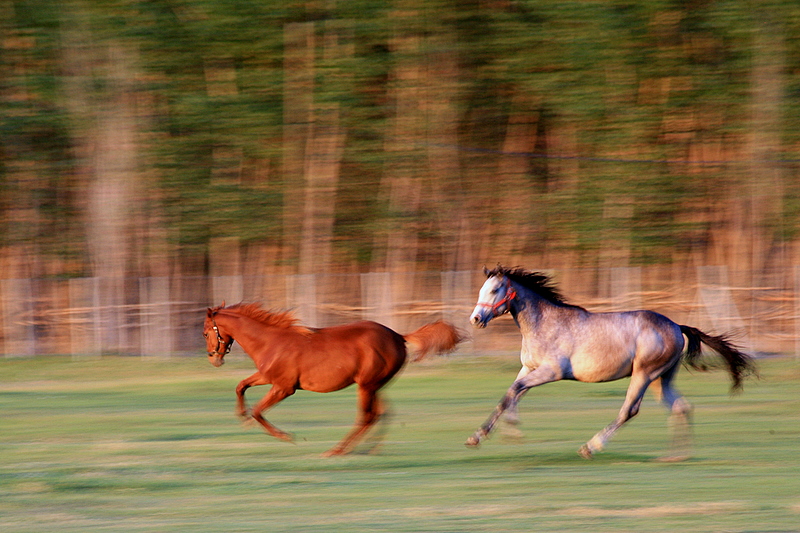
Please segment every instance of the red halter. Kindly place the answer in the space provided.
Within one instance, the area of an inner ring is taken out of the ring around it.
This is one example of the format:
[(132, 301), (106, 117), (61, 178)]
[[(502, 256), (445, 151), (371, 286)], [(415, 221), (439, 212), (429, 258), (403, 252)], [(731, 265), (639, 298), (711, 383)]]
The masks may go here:
[(501, 316), (499, 312), (498, 314), (498, 309), (505, 304), (509, 304), (512, 300), (516, 298), (517, 294), (515, 290), (511, 285), (510, 279), (506, 278), (506, 289), (505, 296), (498, 302), (494, 304), (483, 303), (479, 303), (476, 305), (484, 307), (491, 307), (493, 317)]

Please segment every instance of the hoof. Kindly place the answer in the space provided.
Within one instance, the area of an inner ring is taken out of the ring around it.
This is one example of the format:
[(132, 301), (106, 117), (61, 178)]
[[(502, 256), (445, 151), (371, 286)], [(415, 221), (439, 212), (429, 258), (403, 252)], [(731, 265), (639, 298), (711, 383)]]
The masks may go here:
[(272, 434), (274, 437), (280, 440), (291, 443), (294, 443), (294, 437), (292, 434), (283, 432), (277, 432)]
[(465, 443), (466, 446), (471, 447), (476, 447), (480, 445), (481, 439), (478, 435), (471, 435), (473, 436), (469, 437)]
[(275, 436), (285, 442), (290, 442), (294, 445), (294, 437), (295, 436), (290, 433), (281, 433), (277, 435), (275, 435)]
[(578, 450), (578, 454), (585, 459), (592, 459), (593, 457), (593, 453), (589, 447), (585, 444)]

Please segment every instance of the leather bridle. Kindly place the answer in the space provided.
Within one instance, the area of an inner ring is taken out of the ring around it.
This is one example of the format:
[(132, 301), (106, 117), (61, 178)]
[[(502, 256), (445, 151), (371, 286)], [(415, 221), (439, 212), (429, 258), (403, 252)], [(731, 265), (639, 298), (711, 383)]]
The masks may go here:
[[(214, 318), (212, 318), (212, 326), (217, 338), (217, 346), (215, 350), (208, 355), (215, 356), (226, 356), (230, 351), (234, 340), (232, 337), (230, 342), (226, 344), (220, 333), (219, 329)], [(220, 351), (220, 347), (224, 347), (224, 352)]]

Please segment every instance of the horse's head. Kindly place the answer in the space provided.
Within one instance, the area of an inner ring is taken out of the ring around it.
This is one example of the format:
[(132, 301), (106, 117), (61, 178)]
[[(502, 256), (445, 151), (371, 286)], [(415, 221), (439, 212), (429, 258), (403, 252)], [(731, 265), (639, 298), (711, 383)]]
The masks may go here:
[(509, 278), (501, 274), (494, 274), (485, 269), (488, 278), (480, 290), (477, 304), (470, 317), (470, 321), (474, 327), (485, 328), (490, 320), (503, 314), (509, 311), (511, 302), (518, 295), (512, 286)]
[(218, 367), (224, 364), (224, 357), (230, 350), (234, 340), (232, 336), (221, 329), (216, 320), (217, 312), (224, 307), (224, 303), (219, 307), (207, 309), (207, 316), (204, 323), (203, 334), (206, 340), (209, 362), (216, 367)]

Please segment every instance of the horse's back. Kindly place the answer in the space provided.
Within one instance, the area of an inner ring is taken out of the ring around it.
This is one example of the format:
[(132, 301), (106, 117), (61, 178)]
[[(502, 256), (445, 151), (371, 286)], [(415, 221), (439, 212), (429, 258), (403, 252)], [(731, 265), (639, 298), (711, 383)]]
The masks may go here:
[(320, 364), (341, 369), (343, 374), (352, 374), (353, 381), (360, 384), (368, 382), (386, 382), (401, 369), (406, 360), (406, 351), (405, 342), (402, 336), (388, 327), (373, 321), (360, 321), (349, 324), (324, 328), (315, 331), (311, 338), (311, 348), (307, 355), (320, 358)]
[(341, 343), (360, 347), (364, 349), (372, 349), (376, 347), (385, 345), (392, 346), (404, 345), (404, 340), (402, 336), (387, 326), (373, 321), (360, 321), (343, 325), (324, 328), (315, 331), (314, 339), (318, 342), (329, 343)]

